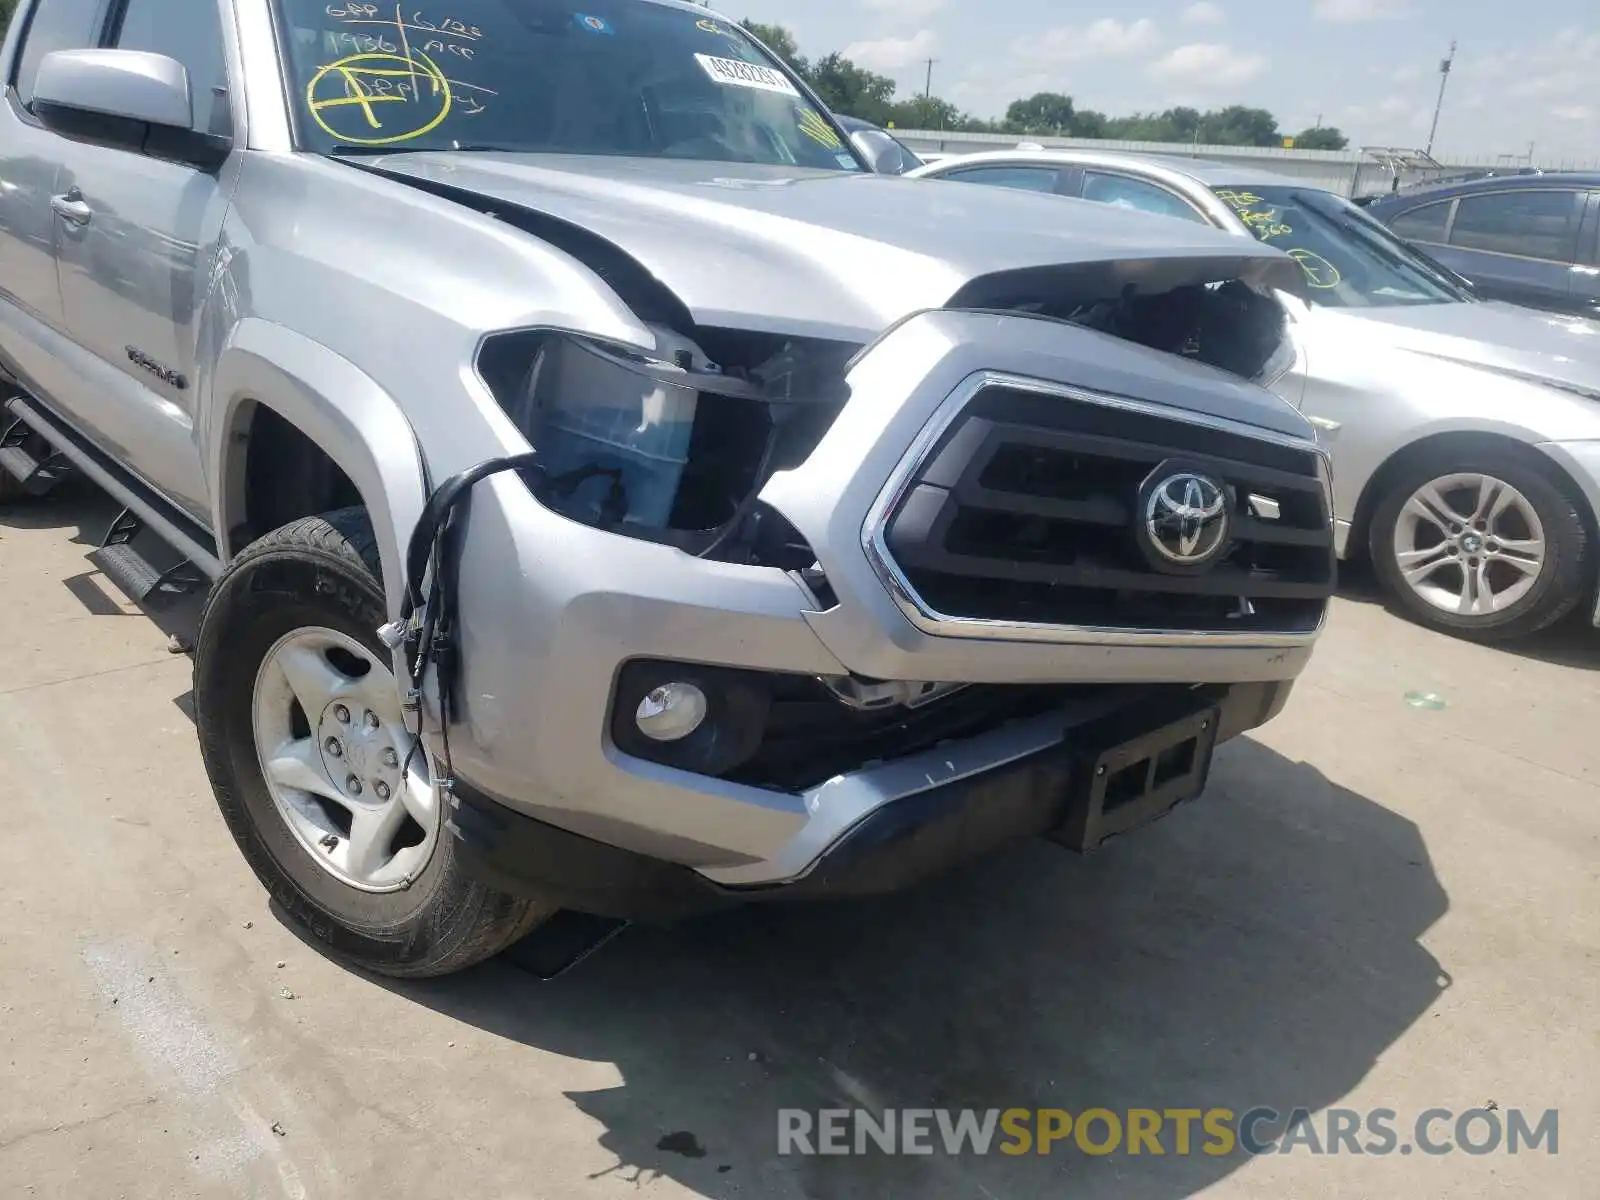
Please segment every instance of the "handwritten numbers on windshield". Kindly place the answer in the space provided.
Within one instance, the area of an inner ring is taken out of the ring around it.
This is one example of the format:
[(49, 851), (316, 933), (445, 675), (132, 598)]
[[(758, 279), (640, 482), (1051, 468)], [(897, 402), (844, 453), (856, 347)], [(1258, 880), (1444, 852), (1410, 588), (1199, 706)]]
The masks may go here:
[(397, 4), (391, 11), (392, 15), (382, 15), (378, 5), (360, 3), (328, 4), (325, 11), (329, 18), (348, 24), (385, 24), (403, 32), (406, 28), (429, 33), (438, 33), (474, 41), (483, 38), (483, 33), (479, 27), (467, 24), (455, 18), (432, 19), (425, 17), (421, 11), (414, 11), (408, 21)]
[(1336, 267), (1326, 259), (1312, 251), (1296, 248), (1286, 252), (1299, 263), (1307, 278), (1309, 286), (1315, 289), (1324, 290), (1336, 288), (1343, 280)]
[(1294, 228), (1279, 220), (1278, 206), (1257, 207), (1264, 203), (1261, 197), (1251, 192), (1232, 189), (1218, 189), (1216, 195), (1231, 207), (1239, 218), (1260, 240), (1265, 241), (1292, 233)]
[(383, 53), (358, 53), (319, 68), (307, 86), (307, 106), (315, 122), (332, 137), (348, 144), (378, 146), (402, 143), (427, 134), (439, 126), (450, 113), (453, 99), (450, 81), (427, 54), (414, 51), (409, 56)]

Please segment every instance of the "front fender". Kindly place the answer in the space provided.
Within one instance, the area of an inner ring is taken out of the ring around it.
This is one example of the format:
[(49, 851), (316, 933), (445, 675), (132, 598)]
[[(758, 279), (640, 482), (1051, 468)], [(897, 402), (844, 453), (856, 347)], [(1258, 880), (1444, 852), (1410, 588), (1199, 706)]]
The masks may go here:
[(284, 326), (250, 316), (239, 321), (230, 332), (215, 369), (212, 386), (212, 414), (204, 455), (223, 563), (232, 557), (226, 534), (245, 518), (243, 459), (236, 453), (253, 404), (265, 404), (309, 437), (344, 471), (359, 491), (370, 517), (379, 548), (390, 615), (397, 613), (404, 591), (404, 548), (427, 500), (425, 469), (415, 433), (397, 402), (366, 373), (327, 347)]

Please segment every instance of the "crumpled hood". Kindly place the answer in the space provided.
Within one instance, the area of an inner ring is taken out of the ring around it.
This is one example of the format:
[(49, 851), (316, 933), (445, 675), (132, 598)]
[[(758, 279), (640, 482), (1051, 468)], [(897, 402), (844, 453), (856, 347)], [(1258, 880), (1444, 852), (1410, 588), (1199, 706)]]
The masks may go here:
[(1545, 382), (1600, 399), (1600, 323), (1577, 317), (1562, 316), (1500, 302), (1450, 303), (1363, 310), (1341, 310), (1356, 319), (1378, 322), (1386, 328), (1391, 344), (1401, 349), (1534, 381)]
[(994, 274), (1050, 267), (1079, 267), (1113, 296), (1129, 283), (1153, 293), (1182, 284), (1232, 278), (1299, 291), (1300, 269), (1279, 252), (1194, 223), (1161, 219), (1055, 196), (929, 180), (699, 161), (477, 152), (426, 152), (362, 159), (358, 165), (478, 201), (506, 203), (577, 226), (622, 248), (678, 297), (699, 323), (865, 342), (910, 312), (945, 306), (971, 283)]

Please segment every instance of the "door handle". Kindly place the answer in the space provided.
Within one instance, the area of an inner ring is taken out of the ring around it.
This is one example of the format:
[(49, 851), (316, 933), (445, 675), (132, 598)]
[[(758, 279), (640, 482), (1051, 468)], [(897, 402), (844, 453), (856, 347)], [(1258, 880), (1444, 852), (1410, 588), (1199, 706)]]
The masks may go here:
[(52, 197), (51, 206), (58, 216), (75, 225), (85, 226), (92, 220), (93, 212), (89, 205), (84, 201), (76, 188), (69, 193)]

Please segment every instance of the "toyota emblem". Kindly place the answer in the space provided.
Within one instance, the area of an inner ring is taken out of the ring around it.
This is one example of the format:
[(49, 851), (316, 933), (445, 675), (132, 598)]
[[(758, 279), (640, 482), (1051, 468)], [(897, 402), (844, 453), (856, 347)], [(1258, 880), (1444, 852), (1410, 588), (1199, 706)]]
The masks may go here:
[(1141, 523), (1139, 539), (1156, 569), (1180, 573), (1204, 570), (1220, 558), (1229, 546), (1231, 525), (1227, 487), (1206, 473), (1193, 469), (1176, 469), (1170, 464), (1162, 464), (1141, 489)]

